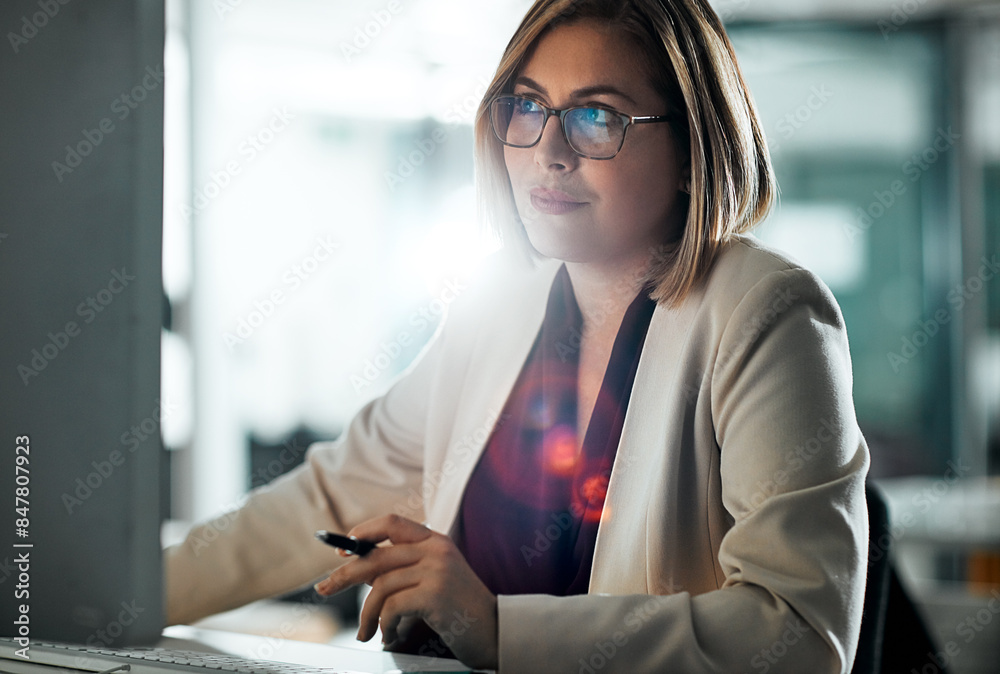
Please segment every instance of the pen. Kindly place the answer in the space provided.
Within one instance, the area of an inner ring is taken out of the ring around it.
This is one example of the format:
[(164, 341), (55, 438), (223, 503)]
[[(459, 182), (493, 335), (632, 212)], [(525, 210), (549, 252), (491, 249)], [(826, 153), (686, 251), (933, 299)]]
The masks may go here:
[(375, 543), (323, 530), (315, 531), (315, 537), (319, 540), (329, 545), (345, 550), (346, 552), (360, 556), (364, 556), (376, 547)]

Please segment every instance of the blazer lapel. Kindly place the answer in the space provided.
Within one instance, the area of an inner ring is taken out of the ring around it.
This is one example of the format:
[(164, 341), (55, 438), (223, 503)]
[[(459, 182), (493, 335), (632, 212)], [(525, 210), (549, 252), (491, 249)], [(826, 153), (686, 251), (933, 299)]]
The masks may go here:
[(651, 559), (662, 553), (662, 541), (669, 532), (647, 531), (647, 511), (650, 503), (659, 500), (651, 492), (661, 484), (660, 477), (669, 471), (676, 457), (667, 456), (668, 439), (685, 420), (674, 411), (686, 408), (686, 401), (693, 395), (684, 379), (684, 346), (689, 343), (695, 315), (700, 306), (700, 293), (697, 289), (681, 307), (671, 309), (659, 304), (653, 313), (633, 385), (606, 497), (604, 513), (598, 530), (589, 592), (619, 594), (661, 592), (663, 588), (651, 588), (648, 571)]
[(437, 489), (436, 497), (427, 504), (427, 524), (438, 531), (452, 531), (466, 486), (495, 425), (505, 423), (501, 414), (541, 327), (552, 282), (562, 262), (547, 259), (532, 273), (524, 292), (505, 294), (499, 305), (480, 307), (483, 311), (512, 317), (506, 322), (489, 321), (490, 330), (479, 331), (465, 379), (461, 384), (462, 394), (457, 407), (448, 455), (451, 468)]

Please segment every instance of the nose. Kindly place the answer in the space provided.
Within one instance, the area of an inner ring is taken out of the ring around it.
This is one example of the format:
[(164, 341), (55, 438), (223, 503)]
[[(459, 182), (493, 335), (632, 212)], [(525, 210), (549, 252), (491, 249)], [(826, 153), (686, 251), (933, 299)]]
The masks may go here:
[(535, 148), (535, 162), (543, 168), (555, 170), (572, 170), (576, 167), (579, 157), (569, 146), (561, 126), (559, 118), (553, 115), (546, 120), (541, 137)]

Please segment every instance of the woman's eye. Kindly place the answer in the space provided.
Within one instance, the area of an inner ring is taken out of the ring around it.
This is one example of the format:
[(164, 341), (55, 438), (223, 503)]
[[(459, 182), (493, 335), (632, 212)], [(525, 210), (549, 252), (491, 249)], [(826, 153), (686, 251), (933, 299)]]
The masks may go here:
[(519, 114), (522, 115), (536, 113), (540, 112), (540, 108), (538, 104), (533, 101), (526, 99), (519, 99), (515, 107), (515, 114)]
[(590, 125), (597, 126), (605, 126), (608, 122), (608, 115), (607, 111), (597, 108), (587, 108), (582, 111), (582, 121)]

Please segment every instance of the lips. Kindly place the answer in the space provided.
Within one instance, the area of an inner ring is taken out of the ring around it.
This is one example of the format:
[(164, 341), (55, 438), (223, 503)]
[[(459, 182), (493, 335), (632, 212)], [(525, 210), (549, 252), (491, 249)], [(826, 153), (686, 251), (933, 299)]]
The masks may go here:
[(562, 191), (537, 187), (529, 191), (532, 206), (541, 213), (552, 215), (559, 215), (569, 213), (585, 206), (586, 202), (579, 201)]

